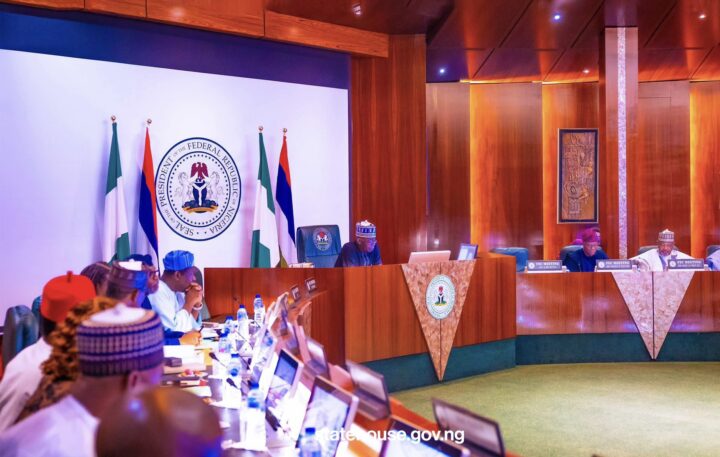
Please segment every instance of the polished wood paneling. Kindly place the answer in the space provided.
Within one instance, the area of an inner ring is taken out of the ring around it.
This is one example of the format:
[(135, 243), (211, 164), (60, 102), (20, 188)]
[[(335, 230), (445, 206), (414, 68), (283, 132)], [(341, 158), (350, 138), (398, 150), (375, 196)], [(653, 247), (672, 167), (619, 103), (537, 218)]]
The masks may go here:
[(582, 224), (558, 224), (558, 129), (563, 128), (599, 128), (598, 111), (599, 96), (597, 83), (578, 83), (574, 84), (564, 84), (542, 85), (543, 147), (543, 224), (544, 258), (549, 259), (557, 259), (561, 248), (572, 243), (578, 231), (586, 226)]
[(84, 0), (9, 0), (7, 1), (3, 0), (4, 3), (10, 3), (54, 9), (84, 9)]
[(475, 74), (473, 79), (482, 81), (505, 82), (516, 82), (541, 81), (551, 69), (562, 53), (558, 50), (544, 50), (499, 48), (494, 50), (484, 63)]
[(720, 75), (720, 46), (716, 46), (708, 55), (702, 63), (692, 75), (692, 80), (704, 80), (719, 79)]
[(146, 18), (146, 0), (85, 0), (85, 9), (92, 12), (107, 13), (140, 18)]
[(695, 272), (679, 308), (670, 330), (672, 332), (716, 332), (720, 330), (720, 273), (714, 272)]
[(452, 253), (451, 258), (456, 258), (459, 244), (470, 242), (470, 126), (469, 99), (470, 87), (466, 84), (427, 84), (427, 130), (428, 152), (428, 196), (429, 200), (428, 231), (428, 249), (450, 249)]
[(596, 82), (599, 76), (598, 63), (598, 53), (589, 52), (584, 49), (576, 49), (572, 48), (566, 50), (547, 75), (543, 81), (548, 82)]
[(265, 37), (270, 39), (347, 52), (355, 54), (382, 57), (388, 57), (388, 35), (342, 26), (266, 11), (265, 16)]
[(247, 268), (206, 268), (204, 272), (206, 301), (212, 316), (235, 315), (239, 303), (244, 303), (252, 317), (252, 305), (255, 294), (260, 294), (266, 304), (270, 304), (281, 294), (288, 291), (294, 285), (299, 285), (304, 297), (306, 293), (304, 281), (308, 278), (315, 277), (320, 294), (312, 301), (312, 321), (311, 335), (324, 345), (329, 359), (333, 363), (344, 363), (344, 335), (340, 323), (344, 321), (343, 295), (344, 285), (342, 269), (269, 269)]
[(639, 54), (639, 81), (658, 81), (681, 80), (689, 79), (692, 74), (704, 60), (710, 50), (708, 49), (644, 49)]
[(690, 252), (690, 144), (689, 121), (689, 82), (683, 81), (657, 83), (643, 83), (639, 85), (638, 106), (638, 145), (634, 161), (628, 161), (628, 180), (634, 182), (633, 191), (628, 196), (634, 203), (634, 211), (628, 215), (632, 234), (629, 238), (629, 255), (634, 255), (640, 246), (656, 243), (658, 232), (666, 228), (675, 232), (675, 243), (682, 252)]
[(470, 91), (470, 189), (471, 239), (482, 251), (501, 246), (520, 246), (529, 248), (531, 258), (540, 258), (542, 254), (542, 139), (541, 84), (489, 84), (485, 85), (472, 85)]
[[(367, 268), (345, 268), (345, 337), (347, 358), (359, 362), (383, 359), (427, 352), (427, 345), (400, 265), (386, 265), (381, 267)], [(484, 253), (480, 255), (476, 262), (462, 314), (454, 342), (454, 347), (476, 344), (515, 337), (515, 263), (512, 257)]]
[(216, 0), (212, 2), (205, 0), (147, 0), (147, 15), (148, 19), (210, 30), (236, 34), (260, 37), (264, 36), (263, 0)]
[(548, 274), (518, 274), (516, 282), (517, 290), (517, 335), (595, 333), (638, 333), (637, 328), (612, 275), (608, 273), (550, 273)]
[[(717, 26), (717, 20), (720, 16), (720, 4), (716, 1), (678, 0), (675, 7), (666, 16), (647, 42), (647, 47), (666, 48), (709, 48), (715, 46), (720, 40), (720, 30)], [(706, 17), (703, 21), (699, 18), (700, 13), (705, 13)]]
[(368, 219), (378, 226), (378, 239), (384, 263), (402, 263), (408, 259), (410, 252), (426, 249), (426, 200), (427, 190), (425, 72), (425, 40), (423, 35), (390, 36), (389, 58), (353, 57), (351, 63), (351, 222), (351, 228), (359, 220)]
[(712, 244), (720, 244), (720, 235), (718, 231), (720, 225), (720, 82), (690, 83), (690, 139), (691, 145), (690, 164), (692, 237), (692, 255), (696, 257), (705, 257), (706, 247)]

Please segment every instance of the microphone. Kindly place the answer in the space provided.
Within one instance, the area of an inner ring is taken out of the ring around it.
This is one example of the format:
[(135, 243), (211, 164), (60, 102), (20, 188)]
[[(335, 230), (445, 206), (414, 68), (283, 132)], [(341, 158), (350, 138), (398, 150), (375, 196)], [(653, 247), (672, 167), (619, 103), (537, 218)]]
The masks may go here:
[(238, 390), (242, 392), (242, 389), (238, 386), (235, 383), (232, 378), (226, 378), (226, 382), (233, 387)]
[(219, 359), (215, 353), (216, 352), (209, 352), (209, 357), (215, 361), (216, 361), (221, 365), (226, 368), (228, 366), (221, 361)]

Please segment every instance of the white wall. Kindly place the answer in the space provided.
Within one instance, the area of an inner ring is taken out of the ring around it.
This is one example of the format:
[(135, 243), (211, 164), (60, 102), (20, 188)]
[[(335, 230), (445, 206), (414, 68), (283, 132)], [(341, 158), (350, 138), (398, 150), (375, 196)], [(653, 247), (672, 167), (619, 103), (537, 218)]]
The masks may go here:
[(146, 118), (152, 118), (151, 137), (154, 161), (156, 168), (166, 151), (177, 142), (190, 137), (205, 137), (222, 145), (234, 158), (242, 178), (241, 208), (231, 227), (215, 239), (201, 242), (186, 240), (174, 234), (158, 214), (160, 255), (177, 248), (194, 251), (199, 267), (248, 266), (258, 161), (258, 125), (263, 125), (267, 153), (274, 185), (283, 127), (287, 128), (296, 227), (321, 223), (338, 223), (343, 241), (348, 240), (349, 199), (348, 166), (348, 90), (154, 68), (12, 51), (0, 50), (0, 203), (0, 238), (5, 248), (0, 273), (3, 295), (0, 305), (1, 321), (8, 306), (30, 303), (48, 279), (71, 269), (78, 273), (85, 265), (100, 259), (104, 195), (111, 131), (110, 115), (116, 115), (132, 244), (136, 230), (139, 182)]

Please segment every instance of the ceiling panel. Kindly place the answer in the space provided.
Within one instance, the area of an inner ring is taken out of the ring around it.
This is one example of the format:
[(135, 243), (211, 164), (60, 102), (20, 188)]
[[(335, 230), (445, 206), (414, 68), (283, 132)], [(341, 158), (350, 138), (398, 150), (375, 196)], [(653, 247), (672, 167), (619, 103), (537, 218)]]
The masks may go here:
[(496, 48), (484, 64), (472, 78), (476, 80), (491, 80), (500, 82), (541, 81), (549, 71), (562, 52), (558, 50), (544, 50), (522, 49)]
[(638, 58), (638, 81), (657, 81), (680, 80), (688, 79), (698, 67), (711, 49), (659, 49), (645, 48), (640, 50)]
[[(645, 42), (641, 41), (640, 45), (657, 48), (711, 48), (720, 42), (720, 2), (716, 0), (678, 0), (675, 6), (665, 18), (653, 35)], [(700, 18), (702, 14), (706, 15), (704, 19)]]
[[(599, 55), (598, 51), (592, 52), (592, 50), (570, 48), (566, 50), (552, 69), (547, 75), (544, 81), (549, 82), (576, 82), (597, 81), (599, 77), (599, 67), (598, 63)], [(583, 72), (587, 69), (587, 73)]]
[(472, 78), (480, 66), (490, 53), (490, 49), (475, 50), (457, 49), (427, 49), (427, 82), (449, 82)]
[(449, 48), (482, 49), (497, 47), (507, 35), (523, 12), (532, 0), (456, 0), (454, 9), (441, 26), (435, 35), (430, 38), (429, 47), (438, 48), (442, 47)]
[(452, 9), (453, 0), (266, 0), (266, 8), (274, 12), (378, 32), (393, 34), (408, 34), (425, 33)]
[(510, 48), (556, 49), (569, 47), (581, 33), (594, 14), (602, 4), (602, 0), (551, 0), (534, 0), (530, 6), (524, 13), (502, 46)]

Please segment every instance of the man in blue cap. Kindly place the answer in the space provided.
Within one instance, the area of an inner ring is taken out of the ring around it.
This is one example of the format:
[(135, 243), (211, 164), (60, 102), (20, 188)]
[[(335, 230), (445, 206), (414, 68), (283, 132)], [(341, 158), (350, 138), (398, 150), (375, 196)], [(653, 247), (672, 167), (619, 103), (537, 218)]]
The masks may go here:
[(382, 263), (380, 252), (376, 239), (376, 226), (366, 220), (356, 223), (356, 240), (345, 244), (342, 248), (335, 265), (337, 267), (366, 266), (381, 265)]
[(170, 330), (184, 333), (200, 329), (199, 314), (202, 308), (202, 287), (195, 282), (195, 277), (193, 268), (194, 260), (193, 254), (187, 251), (177, 250), (168, 253), (163, 260), (164, 270), (162, 274), (157, 292), (149, 296), (149, 300), (154, 311), (160, 315), (164, 327)]

